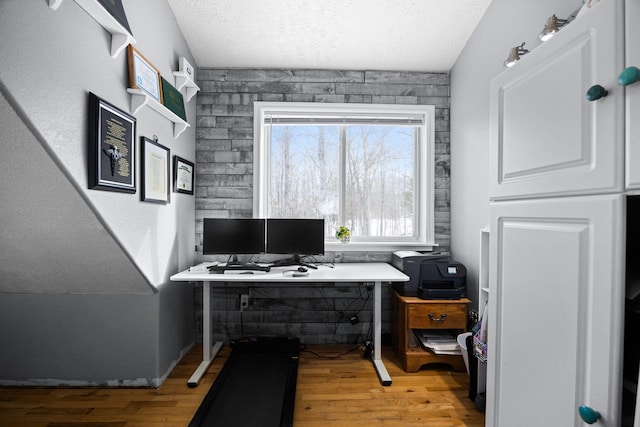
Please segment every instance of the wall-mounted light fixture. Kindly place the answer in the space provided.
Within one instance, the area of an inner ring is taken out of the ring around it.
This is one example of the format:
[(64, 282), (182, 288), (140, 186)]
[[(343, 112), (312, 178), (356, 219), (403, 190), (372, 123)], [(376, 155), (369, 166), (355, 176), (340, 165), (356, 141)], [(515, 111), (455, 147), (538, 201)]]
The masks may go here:
[(525, 43), (524, 41), (521, 45), (511, 48), (507, 59), (504, 63), (505, 67), (510, 67), (514, 65), (517, 61), (519, 61), (521, 56), (529, 52), (530, 51), (524, 48)]
[(548, 18), (544, 27), (542, 31), (537, 38), (543, 42), (548, 40), (554, 36), (561, 28), (574, 20), (578, 14), (580, 8), (570, 15), (567, 19), (563, 19), (557, 18), (555, 14)]
[(544, 27), (542, 31), (538, 36), (539, 40), (543, 41), (543, 42), (548, 40), (554, 36), (560, 29), (562, 27), (568, 23), (568, 20), (564, 19), (558, 19), (555, 14), (548, 18)]

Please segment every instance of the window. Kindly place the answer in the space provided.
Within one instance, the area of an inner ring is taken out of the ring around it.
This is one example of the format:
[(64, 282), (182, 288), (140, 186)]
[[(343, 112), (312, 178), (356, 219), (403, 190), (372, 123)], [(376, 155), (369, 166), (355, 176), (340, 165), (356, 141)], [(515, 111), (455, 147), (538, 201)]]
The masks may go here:
[(279, 103), (255, 102), (254, 107), (254, 212), (257, 217), (284, 218), (324, 218), (328, 246), (335, 242), (334, 233), (337, 226), (346, 225), (352, 230), (350, 250), (396, 250), (405, 248), (426, 249), (434, 245), (433, 232), (434, 106), (303, 103)]

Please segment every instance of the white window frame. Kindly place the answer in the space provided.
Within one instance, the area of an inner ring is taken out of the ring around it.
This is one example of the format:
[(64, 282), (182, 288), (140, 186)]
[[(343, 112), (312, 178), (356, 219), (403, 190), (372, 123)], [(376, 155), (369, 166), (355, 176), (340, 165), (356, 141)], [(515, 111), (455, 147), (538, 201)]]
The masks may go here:
[(326, 239), (325, 244), (325, 251), (383, 251), (416, 250), (429, 251), (435, 247), (434, 221), (435, 213), (434, 205), (435, 182), (434, 177), (435, 163), (434, 159), (435, 145), (435, 106), (429, 105), (363, 104), (322, 103), (286, 102), (254, 102), (254, 176), (253, 201), (254, 217), (266, 218), (268, 192), (269, 146), (266, 142), (265, 122), (271, 115), (339, 115), (368, 117), (401, 116), (420, 117), (424, 124), (419, 136), (418, 150), (416, 170), (419, 189), (415, 195), (418, 208), (418, 231), (416, 241), (394, 241), (387, 238), (383, 241), (371, 242), (360, 242), (352, 240), (349, 244), (343, 244), (334, 239)]

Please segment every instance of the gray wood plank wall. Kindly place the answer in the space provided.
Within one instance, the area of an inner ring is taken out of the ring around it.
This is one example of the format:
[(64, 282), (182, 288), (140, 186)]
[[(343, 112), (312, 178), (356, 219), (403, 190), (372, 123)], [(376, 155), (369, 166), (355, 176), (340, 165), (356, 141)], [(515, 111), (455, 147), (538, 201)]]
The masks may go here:
[[(197, 79), (201, 91), (197, 94), (196, 143), (196, 262), (215, 258), (203, 256), (201, 250), (202, 219), (208, 217), (226, 217), (251, 218), (253, 213), (253, 101), (358, 103), (434, 105), (436, 109), (435, 200), (435, 227), (436, 241), (444, 252), (448, 251), (450, 242), (450, 224), (449, 75), (444, 73), (364, 71), (233, 69), (199, 69)], [(367, 338), (371, 316), (371, 301), (360, 311), (363, 290), (356, 286), (259, 287), (237, 286), (218, 287), (214, 293), (214, 334), (217, 339), (233, 339), (242, 336), (297, 336), (305, 343), (354, 343)], [(384, 252), (345, 252), (341, 253), (327, 253), (323, 259), (329, 261), (390, 261), (392, 254)], [(383, 333), (390, 332), (390, 309), (389, 290), (383, 290)], [(202, 331), (201, 288), (196, 287), (196, 332), (199, 337)], [(248, 310), (239, 314), (239, 296), (242, 292), (250, 294), (252, 302)], [(347, 317), (357, 311), (360, 323), (353, 326)]]

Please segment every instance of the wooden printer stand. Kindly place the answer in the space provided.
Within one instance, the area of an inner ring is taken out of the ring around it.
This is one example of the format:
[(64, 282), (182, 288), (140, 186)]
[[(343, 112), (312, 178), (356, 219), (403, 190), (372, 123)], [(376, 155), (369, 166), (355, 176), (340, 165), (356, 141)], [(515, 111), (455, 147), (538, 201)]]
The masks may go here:
[(454, 300), (425, 300), (415, 297), (400, 296), (395, 289), (392, 293), (392, 346), (400, 361), (403, 368), (406, 372), (417, 372), (424, 364), (439, 363), (447, 364), (457, 371), (465, 371), (464, 361), (461, 355), (438, 355), (424, 349), (420, 345), (410, 346), (410, 334), (413, 334), (412, 329), (447, 329), (452, 331), (455, 337), (466, 330), (467, 314), (467, 306), (471, 301), (465, 298)]

